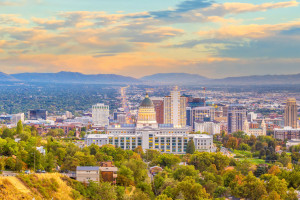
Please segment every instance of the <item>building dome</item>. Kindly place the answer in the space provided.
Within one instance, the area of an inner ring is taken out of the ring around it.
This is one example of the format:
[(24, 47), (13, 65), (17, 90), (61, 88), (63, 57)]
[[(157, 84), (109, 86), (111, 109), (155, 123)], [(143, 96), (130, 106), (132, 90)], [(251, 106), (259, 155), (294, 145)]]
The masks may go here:
[(154, 107), (154, 105), (152, 101), (149, 97), (148, 94), (146, 94), (145, 99), (141, 102), (140, 107)]

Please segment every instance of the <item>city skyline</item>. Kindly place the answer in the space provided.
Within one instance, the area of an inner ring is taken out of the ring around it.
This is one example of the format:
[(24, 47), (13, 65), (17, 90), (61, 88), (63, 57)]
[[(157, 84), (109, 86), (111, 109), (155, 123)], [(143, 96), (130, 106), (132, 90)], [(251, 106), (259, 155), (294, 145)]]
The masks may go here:
[(150, 2), (133, 0), (129, 2), (118, 0), (108, 2), (102, 1), (53, 1), (49, 2), (41, 0), (6, 1), (0, 0), (0, 31), (0, 71), (8, 74), (26, 72), (52, 72), (67, 71), (80, 72), (86, 74), (117, 74), (139, 78), (143, 76), (158, 73), (182, 72), (198, 74), (211, 78), (222, 78), (230, 76), (239, 76), (273, 74), (294, 74), (299, 73), (299, 61), (300, 43), (299, 30), (300, 24), (299, 1), (260, 1), (256, 0), (249, 3), (244, 0), (234, 1), (230, 0), (225, 2), (194, 0), (159, 1), (155, 0)]

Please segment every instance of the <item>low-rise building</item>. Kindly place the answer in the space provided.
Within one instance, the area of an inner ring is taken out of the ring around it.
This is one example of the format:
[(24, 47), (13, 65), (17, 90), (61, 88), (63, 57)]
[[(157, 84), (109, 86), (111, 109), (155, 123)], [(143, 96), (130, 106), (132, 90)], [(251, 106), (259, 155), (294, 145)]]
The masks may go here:
[(76, 180), (79, 180), (77, 181), (88, 183), (89, 181), (93, 181), (98, 182), (100, 179), (100, 170), (98, 166), (77, 166), (76, 171)]
[(275, 128), (274, 131), (274, 138), (281, 140), (287, 140), (298, 139), (299, 141), (300, 137), (300, 128), (285, 127), (282, 129)]

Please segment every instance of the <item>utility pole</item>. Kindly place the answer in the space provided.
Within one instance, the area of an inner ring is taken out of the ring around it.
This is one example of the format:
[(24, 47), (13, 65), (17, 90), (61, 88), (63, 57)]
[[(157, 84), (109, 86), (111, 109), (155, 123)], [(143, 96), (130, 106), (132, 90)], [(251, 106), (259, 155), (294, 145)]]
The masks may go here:
[[(34, 151), (34, 173), (35, 173), (35, 151)], [(36, 150), (36, 149), (35, 149)]]

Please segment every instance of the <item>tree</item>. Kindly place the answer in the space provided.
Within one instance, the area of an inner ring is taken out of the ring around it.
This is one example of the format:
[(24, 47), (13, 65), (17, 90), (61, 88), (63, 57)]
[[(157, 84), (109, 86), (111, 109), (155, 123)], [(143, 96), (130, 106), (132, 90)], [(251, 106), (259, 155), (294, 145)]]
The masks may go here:
[(237, 149), (238, 145), (238, 141), (237, 138), (233, 137), (230, 137), (226, 145), (226, 147), (234, 149)]
[(152, 161), (150, 165), (160, 165), (162, 167), (166, 167), (170, 168), (180, 163), (180, 159), (177, 155), (171, 154), (162, 154), (157, 157), (157, 158)]
[(207, 198), (209, 198), (209, 195), (203, 187), (198, 183), (196, 183), (194, 179), (190, 177), (187, 177), (184, 181), (180, 182), (177, 187), (178, 191), (183, 195), (185, 200), (201, 200)]
[(193, 154), (195, 151), (195, 146), (194, 141), (192, 138), (191, 141), (190, 139), (187, 145), (186, 152), (188, 154)]
[(154, 199), (157, 200), (171, 200), (173, 199), (164, 194), (162, 194), (158, 196)]
[(134, 185), (134, 182), (133, 171), (127, 167), (122, 165), (119, 170), (118, 172), (118, 176), (117, 183), (120, 185), (125, 186)]
[(150, 162), (157, 158), (161, 153), (159, 151), (151, 149), (147, 149), (145, 154), (144, 157), (146, 161)]
[(23, 132), (23, 127), (22, 122), (20, 119), (17, 124), (17, 127), (16, 134), (19, 135)]
[(280, 180), (277, 176), (272, 176), (272, 178), (267, 182), (266, 187), (266, 188), (269, 193), (273, 191), (274, 191), (278, 194), (279, 194), (282, 199), (285, 199), (288, 189), (287, 187), (287, 183), (284, 179)]
[(256, 200), (260, 199), (262, 196), (267, 195), (266, 189), (263, 182), (255, 177), (252, 173), (253, 172), (249, 172), (249, 173), (246, 177), (242, 179), (241, 183), (237, 184), (236, 185), (234, 189), (232, 190), (232, 194), (236, 196), (236, 197), (245, 198), (249, 199)]
[(199, 173), (199, 171), (194, 169), (196, 168), (192, 165), (188, 165), (186, 166), (180, 166), (174, 171), (173, 176), (175, 180), (177, 180), (181, 181), (185, 179), (185, 178), (189, 176), (189, 177), (193, 177), (194, 178), (198, 177)]

